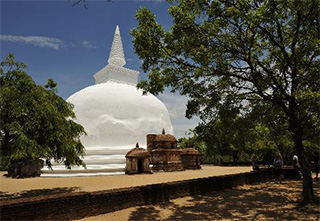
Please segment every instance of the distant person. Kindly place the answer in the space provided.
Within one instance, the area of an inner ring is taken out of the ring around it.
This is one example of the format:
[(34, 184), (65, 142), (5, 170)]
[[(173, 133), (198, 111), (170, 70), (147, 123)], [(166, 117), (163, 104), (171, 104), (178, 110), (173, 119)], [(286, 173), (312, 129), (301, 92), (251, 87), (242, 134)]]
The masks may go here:
[(52, 167), (52, 163), (51, 163), (50, 159), (46, 159), (46, 164), (49, 170), (50, 169), (52, 171), (53, 171)]
[(293, 156), (292, 164), (294, 168), (299, 169), (300, 167), (298, 159), (298, 156), (296, 155)]
[(282, 158), (280, 154), (277, 154), (274, 160), (273, 164), (274, 172), (276, 180), (276, 183), (278, 180), (280, 184), (281, 183), (282, 177), (282, 170), (283, 162)]
[(260, 169), (258, 163), (258, 162), (255, 155), (253, 154), (251, 158), (252, 167), (253, 171), (256, 171)]

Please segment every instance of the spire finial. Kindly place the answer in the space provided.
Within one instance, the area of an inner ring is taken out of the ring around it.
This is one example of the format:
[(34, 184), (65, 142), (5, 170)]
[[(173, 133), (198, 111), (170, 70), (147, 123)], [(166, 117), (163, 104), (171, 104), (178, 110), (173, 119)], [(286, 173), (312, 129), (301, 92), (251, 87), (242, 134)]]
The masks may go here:
[(116, 35), (120, 35), (120, 32), (118, 24), (116, 27), (115, 34)]
[(123, 66), (126, 64), (123, 48), (120, 32), (119, 26), (117, 24), (116, 28), (112, 45), (109, 56), (108, 63), (111, 64), (122, 67)]
[(136, 146), (136, 148), (139, 148), (139, 143), (137, 141)]
[(163, 127), (162, 134), (165, 135), (165, 129)]

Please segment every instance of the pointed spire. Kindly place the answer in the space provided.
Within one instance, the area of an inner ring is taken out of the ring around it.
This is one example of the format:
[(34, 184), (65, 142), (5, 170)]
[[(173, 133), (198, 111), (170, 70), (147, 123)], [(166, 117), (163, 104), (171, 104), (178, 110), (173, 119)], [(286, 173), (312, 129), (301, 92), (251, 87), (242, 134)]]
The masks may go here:
[(118, 24), (116, 27), (115, 34), (116, 35), (120, 35), (120, 32)]
[(94, 76), (96, 84), (104, 83), (109, 82), (113, 82), (126, 84), (136, 86), (138, 82), (138, 78), (139, 72), (125, 67), (123, 67), (126, 63), (122, 44), (120, 32), (118, 25), (116, 28), (114, 35), (114, 38), (112, 44), (108, 61), (108, 64), (95, 74)]
[(111, 64), (122, 67), (122, 65), (123, 67), (126, 63), (124, 55), (123, 47), (120, 32), (119, 27), (117, 24), (116, 28), (112, 45), (109, 56), (108, 63)]

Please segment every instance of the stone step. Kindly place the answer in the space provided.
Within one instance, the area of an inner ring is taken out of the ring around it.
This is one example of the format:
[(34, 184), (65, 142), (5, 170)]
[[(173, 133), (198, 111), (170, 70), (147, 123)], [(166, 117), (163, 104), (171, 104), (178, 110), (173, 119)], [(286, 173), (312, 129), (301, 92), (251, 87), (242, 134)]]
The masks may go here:
[(134, 148), (135, 147), (121, 146), (117, 146), (113, 147), (87, 147), (86, 150), (86, 155), (123, 155), (125, 156), (127, 152)]
[(135, 147), (123, 146), (116, 146), (112, 147), (86, 147), (86, 155), (84, 156), (84, 160), (88, 169), (84, 169), (83, 167), (72, 167), (71, 170), (66, 169), (65, 165), (62, 163), (57, 163), (53, 161), (51, 162), (53, 171), (52, 171), (45, 166), (42, 170), (42, 177), (48, 177), (81, 176), (111, 175), (124, 174), (125, 170), (126, 161), (125, 157), (126, 153)]
[(81, 172), (82, 173), (77, 172), (67, 173), (68, 172), (54, 173), (43, 173), (42, 172), (41, 177), (71, 177), (88, 176), (98, 176), (121, 175), (125, 174), (125, 172), (123, 171), (113, 171), (109, 172), (103, 171), (89, 171), (85, 173)]
[(65, 169), (67, 168), (63, 165), (62, 164), (58, 165), (52, 167), (53, 171), (52, 171), (45, 166), (42, 170), (42, 172), (51, 173), (55, 173), (56, 171), (63, 172), (61, 171), (72, 172), (70, 171), (85, 172), (91, 170), (108, 170), (107, 172), (109, 172), (109, 170), (114, 171), (116, 170), (119, 171), (124, 171), (125, 166), (125, 162), (124, 164), (93, 164), (87, 165), (87, 169), (86, 169), (82, 167), (72, 167), (71, 170)]
[[(87, 166), (93, 164), (125, 164), (126, 160), (124, 155), (91, 155), (87, 156), (84, 156), (84, 160)], [(63, 165), (63, 164), (52, 161), (51, 162), (52, 166), (56, 166)]]

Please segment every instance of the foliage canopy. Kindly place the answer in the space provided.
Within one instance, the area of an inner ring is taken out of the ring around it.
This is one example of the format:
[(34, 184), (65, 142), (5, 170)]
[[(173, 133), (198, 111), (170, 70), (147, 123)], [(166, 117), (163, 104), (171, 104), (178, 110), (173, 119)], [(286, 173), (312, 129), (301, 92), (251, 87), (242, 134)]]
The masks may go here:
[[(317, 145), (319, 134), (320, 62), (320, 17), (320, 3), (316, 0), (200, 0), (172, 0), (169, 12), (173, 19), (173, 24), (167, 32), (157, 21), (154, 14), (146, 8), (142, 8), (135, 14), (139, 25), (132, 30), (133, 40), (135, 50), (143, 62), (142, 69), (148, 73), (149, 80), (141, 82), (138, 86), (149, 92), (156, 94), (164, 91), (165, 87), (170, 87), (173, 92), (177, 91), (190, 98), (187, 107), (186, 117), (198, 115), (205, 126), (215, 122), (219, 116), (220, 106), (227, 106), (233, 109), (239, 109), (244, 114), (250, 113), (255, 108), (268, 106), (277, 111), (274, 116), (281, 116), (283, 124), (290, 133), (292, 141), (299, 158), (302, 172), (304, 176), (304, 201), (309, 202), (314, 202), (311, 177), (306, 156), (306, 142)], [(260, 110), (260, 116), (264, 117)], [(274, 123), (280, 123), (274, 119)]]
[(81, 135), (85, 134), (84, 128), (72, 120), (75, 116), (73, 112), (73, 106), (55, 93), (57, 84), (50, 78), (45, 88), (35, 84), (31, 77), (23, 70), (27, 68), (23, 63), (15, 61), (13, 54), (9, 54), (1, 63), (0, 76), (0, 141), (1, 145), (0, 150), (1, 158), (4, 164), (9, 163), (11, 159), (30, 158), (30, 159), (45, 158), (49, 159), (52, 158), (56, 161), (60, 162), (64, 162), (67, 167), (74, 165), (80, 165), (85, 166), (84, 162), (79, 158), (85, 154), (84, 148), (79, 139)]

